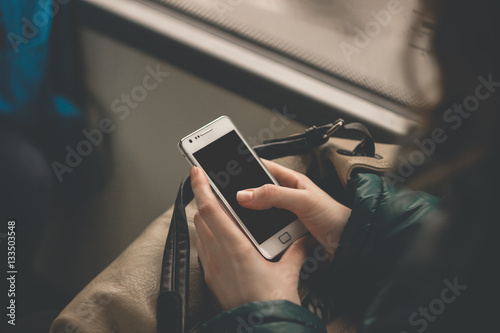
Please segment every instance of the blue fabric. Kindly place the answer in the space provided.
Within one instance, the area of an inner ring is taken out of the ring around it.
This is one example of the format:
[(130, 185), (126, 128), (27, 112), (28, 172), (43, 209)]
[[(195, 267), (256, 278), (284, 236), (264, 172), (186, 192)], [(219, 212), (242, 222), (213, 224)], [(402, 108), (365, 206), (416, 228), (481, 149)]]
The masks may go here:
[[(65, 97), (52, 94), (48, 82), (49, 54), (50, 42), (49, 38), (54, 17), (61, 14), (64, 9), (64, 5), (58, 5), (54, 6), (52, 0), (0, 0), (0, 7), (1, 14), (0, 23), (3, 27), (0, 31), (3, 35), (0, 39), (0, 64), (0, 115), (8, 117), (27, 125), (34, 125), (37, 121), (44, 120), (49, 116), (55, 116), (61, 118), (81, 118), (81, 112)], [(61, 2), (66, 4), (66, 0)]]

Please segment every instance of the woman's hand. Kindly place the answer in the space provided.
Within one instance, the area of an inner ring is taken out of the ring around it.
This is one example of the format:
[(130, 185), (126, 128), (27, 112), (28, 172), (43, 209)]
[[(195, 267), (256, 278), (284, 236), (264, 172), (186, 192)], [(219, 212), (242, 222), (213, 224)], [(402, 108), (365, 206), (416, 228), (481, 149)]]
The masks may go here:
[(336, 201), (312, 182), (309, 178), (304, 175), (270, 161), (264, 160), (263, 161), (269, 170), (282, 186), (278, 186), (270, 184), (257, 188), (238, 192), (237, 199), (241, 206), (253, 209), (267, 209), (273, 207), (282, 208), (290, 211), (297, 215), (304, 225), (325, 249), (328, 253), (331, 261), (339, 242), (340, 238), (351, 212), (351, 210)]
[(300, 304), (297, 288), (300, 269), (306, 257), (306, 248), (307, 237), (303, 237), (290, 246), (284, 254), (279, 262), (270, 262), (264, 259), (234, 222), (225, 212), (212, 192), (207, 177), (201, 169), (192, 166), (190, 173), (192, 186), (198, 210), (194, 217), (194, 222), (197, 232), (195, 240), (199, 257), (203, 266), (206, 283), (218, 300), (223, 309), (227, 310), (248, 302), (284, 299), (295, 303)]

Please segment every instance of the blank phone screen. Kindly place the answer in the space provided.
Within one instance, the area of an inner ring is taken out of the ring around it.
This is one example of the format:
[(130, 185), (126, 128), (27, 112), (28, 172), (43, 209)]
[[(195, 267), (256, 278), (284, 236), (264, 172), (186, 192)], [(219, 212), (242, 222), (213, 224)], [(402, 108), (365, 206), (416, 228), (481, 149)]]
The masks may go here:
[(238, 204), (236, 197), (237, 191), (245, 189), (259, 187), (265, 184), (272, 184), (273, 182), (242, 141), (238, 134), (233, 130), (215, 141), (194, 153), (193, 155), (243, 223), (259, 244), (261, 244), (293, 221), (297, 219), (296, 215), (286, 210), (275, 208), (264, 210), (254, 210), (243, 207)]

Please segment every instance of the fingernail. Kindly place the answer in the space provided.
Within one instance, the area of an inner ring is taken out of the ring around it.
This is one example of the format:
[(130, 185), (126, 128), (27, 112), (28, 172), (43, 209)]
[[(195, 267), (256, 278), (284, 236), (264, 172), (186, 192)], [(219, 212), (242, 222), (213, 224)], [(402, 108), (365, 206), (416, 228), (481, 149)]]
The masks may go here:
[(237, 194), (237, 200), (242, 203), (247, 203), (253, 200), (253, 195), (254, 197), (253, 191), (244, 190), (242, 191), (238, 191)]

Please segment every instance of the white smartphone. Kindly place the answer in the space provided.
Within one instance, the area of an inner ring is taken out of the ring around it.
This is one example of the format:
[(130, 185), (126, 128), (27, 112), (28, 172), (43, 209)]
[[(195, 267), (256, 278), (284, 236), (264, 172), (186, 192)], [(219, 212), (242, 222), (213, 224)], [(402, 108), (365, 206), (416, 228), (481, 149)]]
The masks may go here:
[(239, 190), (259, 187), (267, 183), (279, 185), (279, 184), (245, 140), (230, 119), (226, 116), (222, 116), (180, 140), (178, 146), (182, 153), (189, 163), (202, 169), (208, 177), (211, 186), (228, 213), (238, 225), (262, 255), (265, 259), (273, 259), (283, 251), (296, 240), (305, 234), (307, 230), (297, 216), (289, 211), (276, 208), (264, 210), (254, 210), (243, 207), (237, 203), (236, 195)]

